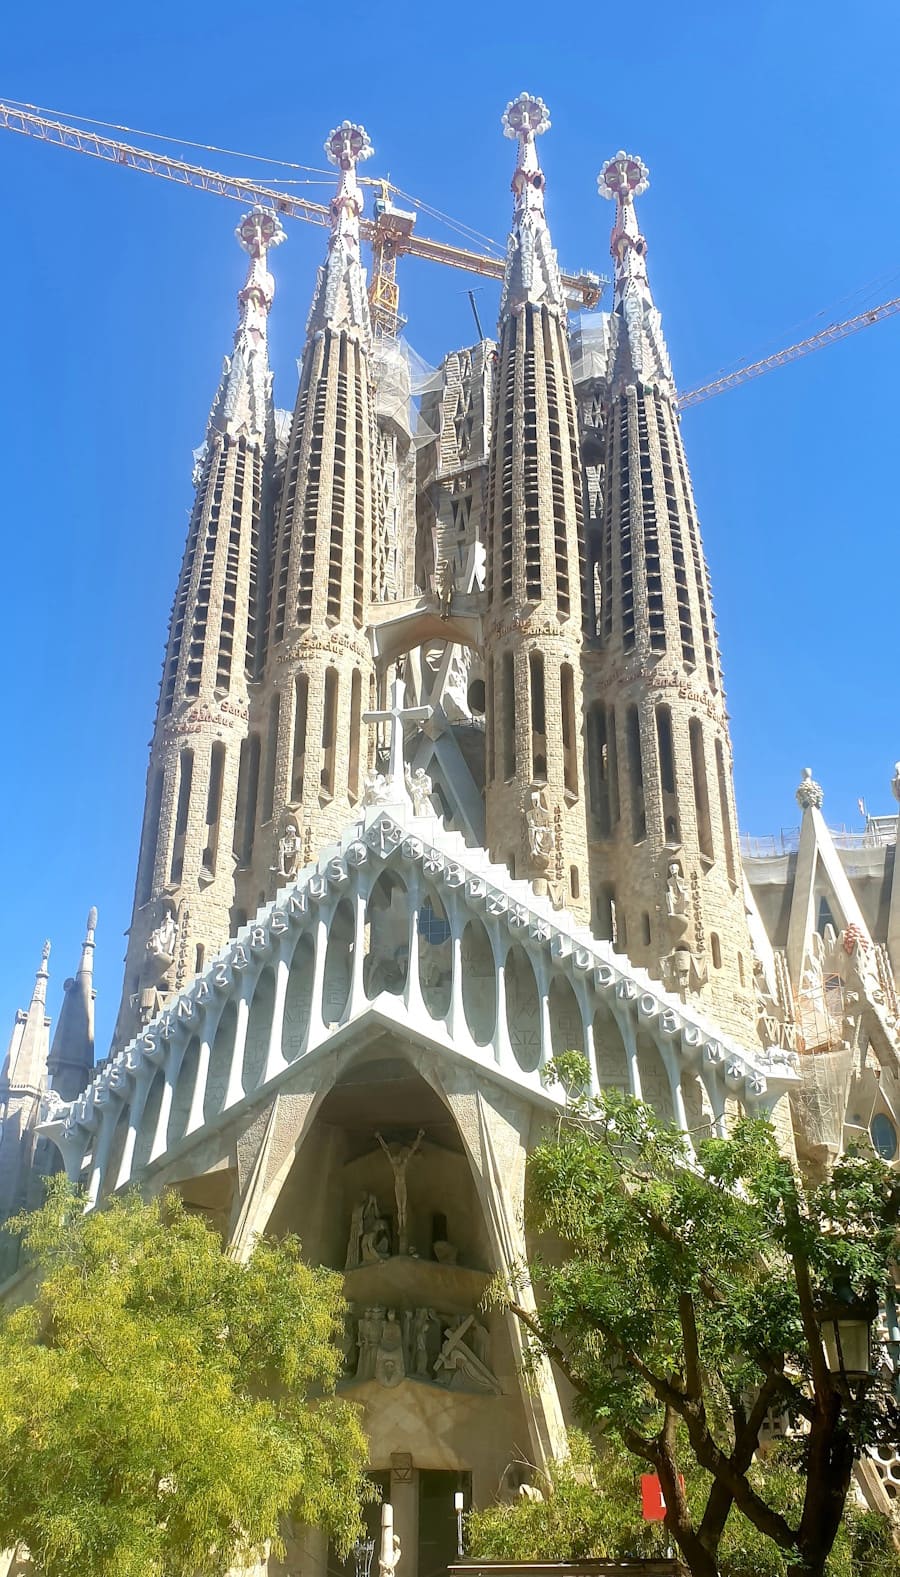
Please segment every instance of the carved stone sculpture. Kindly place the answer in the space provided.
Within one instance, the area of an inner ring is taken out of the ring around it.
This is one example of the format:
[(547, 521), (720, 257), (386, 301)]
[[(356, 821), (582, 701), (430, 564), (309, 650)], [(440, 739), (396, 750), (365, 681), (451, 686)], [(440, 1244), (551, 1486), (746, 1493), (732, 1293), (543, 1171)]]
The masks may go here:
[(383, 774), (377, 771), (367, 776), (362, 802), (363, 806), (373, 806), (393, 800), (392, 786), (388, 778)]
[(804, 810), (812, 808), (820, 809), (824, 800), (824, 792), (821, 786), (813, 779), (811, 767), (804, 767), (802, 774), (802, 780), (796, 791), (797, 804)]
[(406, 1368), (402, 1327), (394, 1309), (388, 1309), (382, 1327), (375, 1359), (375, 1377), (384, 1387), (393, 1387), (400, 1383), (406, 1374)]
[(272, 867), (273, 871), (283, 879), (290, 879), (297, 875), (302, 855), (302, 842), (297, 824), (292, 816), (287, 821), (278, 843), (276, 865)]
[(166, 967), (174, 960), (177, 943), (177, 926), (174, 914), (170, 908), (165, 914), (159, 925), (148, 936), (146, 947), (148, 959), (156, 960)]
[(414, 816), (429, 816), (434, 814), (431, 796), (433, 788), (432, 779), (421, 767), (413, 773), (407, 764), (405, 771), (405, 782), (408, 793), (412, 801)]
[(469, 1389), (498, 1393), (500, 1389), (498, 1382), (480, 1353), (487, 1354), (488, 1335), (484, 1327), (480, 1326), (473, 1315), (460, 1317), (450, 1325), (435, 1364), (435, 1376), (452, 1389)]
[(668, 865), (666, 883), (665, 901), (667, 915), (671, 918), (686, 915), (689, 911), (689, 898), (687, 885), (684, 879), (682, 867), (679, 861), (673, 860)]
[(407, 1216), (408, 1212), (408, 1196), (406, 1173), (409, 1163), (420, 1148), (424, 1135), (424, 1130), (420, 1128), (415, 1140), (410, 1146), (397, 1142), (387, 1143), (378, 1131), (375, 1135), (391, 1166), (394, 1179), (394, 1186), (397, 1217), (397, 1252), (401, 1255), (407, 1254), (409, 1249)]
[(395, 1577), (396, 1568), (401, 1556), (401, 1542), (398, 1535), (394, 1533), (390, 1551), (386, 1553), (383, 1548), (379, 1558), (379, 1577)]
[(363, 1381), (374, 1379), (376, 1372), (376, 1362), (383, 1332), (386, 1309), (380, 1306), (372, 1306), (364, 1310), (357, 1323), (357, 1334), (359, 1353), (356, 1375), (357, 1379)]
[(545, 789), (532, 785), (526, 790), (524, 800), (525, 832), (528, 853), (533, 863), (545, 868), (550, 864), (554, 849), (554, 833), (551, 813), (547, 806)]

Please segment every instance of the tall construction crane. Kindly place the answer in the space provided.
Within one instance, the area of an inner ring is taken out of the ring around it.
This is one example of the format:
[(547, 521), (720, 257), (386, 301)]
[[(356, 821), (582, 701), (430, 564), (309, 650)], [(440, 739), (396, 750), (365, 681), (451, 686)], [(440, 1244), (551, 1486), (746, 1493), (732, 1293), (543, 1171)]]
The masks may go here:
[(678, 394), (679, 409), (685, 409), (755, 378), (775, 368), (801, 358), (815, 350), (852, 335), (869, 326), (882, 321), (900, 312), (900, 296), (866, 310), (848, 319), (831, 324), (805, 339), (755, 362), (739, 368), (689, 392)]
[[(210, 170), (43, 116), (33, 109), (0, 101), (0, 128), (243, 203), (258, 203), (275, 209), (282, 216), (327, 226), (331, 220), (328, 206), (243, 178)], [(368, 179), (364, 182), (378, 189), (374, 219), (361, 221), (361, 232), (372, 246), (373, 266), (369, 296), (376, 330), (396, 334), (401, 323), (396, 270), (397, 258), (408, 254), (488, 278), (502, 280), (505, 259), (414, 234), (416, 212), (397, 207), (392, 200), (393, 186), (384, 179)], [(680, 409), (688, 408), (900, 313), (900, 296), (828, 326), (805, 339), (678, 396)], [(590, 309), (598, 305), (605, 277), (585, 271), (560, 275), (571, 304)]]
[[(254, 203), (273, 208), (280, 215), (328, 227), (330, 221), (330, 207), (241, 177), (227, 175), (50, 119), (33, 111), (0, 101), (0, 127), (50, 144), (243, 203)], [(505, 259), (413, 234), (416, 214), (396, 208), (389, 198), (392, 189), (386, 180), (365, 181), (381, 189), (374, 220), (361, 220), (361, 232), (373, 248), (373, 275), (370, 294), (377, 327), (395, 333), (399, 322), (395, 259), (406, 254), (502, 281)], [(577, 275), (562, 273), (561, 278), (571, 302), (588, 309), (598, 305), (605, 278), (585, 270)]]

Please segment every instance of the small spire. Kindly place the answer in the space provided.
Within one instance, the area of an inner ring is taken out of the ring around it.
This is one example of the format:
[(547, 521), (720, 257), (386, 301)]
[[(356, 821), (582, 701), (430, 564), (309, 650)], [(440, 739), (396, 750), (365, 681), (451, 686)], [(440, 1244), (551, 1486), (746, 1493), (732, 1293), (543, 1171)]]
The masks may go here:
[(75, 976), (64, 981), (62, 1002), (47, 1063), (47, 1068), (54, 1090), (65, 1099), (72, 1099), (88, 1084), (94, 1065), (94, 1000), (93, 975), (97, 910), (93, 907), (89, 910), (79, 966)]
[(45, 1011), (49, 973), (48, 966), (51, 944), (47, 940), (42, 949), (41, 962), (37, 970), (30, 1005), (27, 1011), (17, 1011), (6, 1059), (0, 1072), (0, 1089), (40, 1091), (45, 1083), (50, 1020)]
[(275, 294), (274, 280), (266, 265), (267, 252), (287, 238), (278, 218), (272, 211), (257, 206), (244, 215), (234, 231), (239, 243), (251, 259), (244, 287), (238, 292), (239, 318), (232, 354), (225, 359), (221, 381), (211, 410), (206, 441), (195, 455), (195, 486), (199, 483), (210, 432), (244, 430), (261, 439), (266, 433), (270, 415), (271, 377), (268, 364), (267, 331), (268, 316)]
[(266, 265), (267, 253), (286, 239), (285, 232), (276, 214), (257, 205), (243, 216), (235, 231), (239, 244), (249, 255), (251, 260), (246, 281), (238, 296), (241, 313), (238, 334), (245, 333), (255, 348), (259, 347), (266, 339), (268, 313), (274, 299), (275, 287), (274, 280)]
[(647, 242), (640, 232), (634, 205), (634, 198), (645, 193), (649, 186), (649, 171), (641, 159), (620, 150), (603, 168), (598, 176), (598, 191), (602, 197), (616, 201), (616, 211), (609, 249), (615, 265), (614, 302), (618, 307), (627, 293), (636, 287), (646, 293), (647, 300), (651, 300), (646, 264)]
[(508, 243), (506, 268), (500, 306), (500, 320), (524, 304), (545, 305), (565, 314), (565, 299), (555, 251), (552, 247), (544, 209), (545, 178), (538, 158), (535, 139), (551, 126), (549, 111), (542, 99), (523, 92), (507, 105), (501, 120), (504, 136), (517, 140), (517, 161), (511, 184), (514, 200), (513, 224)]
[(610, 374), (611, 381), (621, 384), (640, 382), (649, 384), (672, 383), (671, 367), (662, 333), (659, 314), (654, 304), (646, 266), (647, 243), (639, 227), (633, 200), (649, 188), (649, 170), (640, 158), (620, 149), (602, 168), (597, 179), (599, 195), (615, 202), (616, 208), (609, 249), (614, 263), (614, 288), (613, 321), (618, 317), (624, 325), (614, 336)]
[(364, 126), (345, 120), (329, 134), (324, 146), (329, 161), (340, 169), (338, 190), (330, 205), (331, 229), (327, 259), (319, 274), (307, 328), (308, 338), (324, 329), (355, 328), (368, 341), (371, 331), (365, 276), (360, 259), (360, 217), (363, 207), (363, 194), (356, 177), (356, 165), (372, 155), (374, 150)]
[(549, 110), (543, 100), (523, 92), (508, 104), (501, 118), (504, 136), (518, 141), (517, 162), (511, 185), (514, 198), (514, 220), (526, 212), (544, 214), (544, 193), (546, 182), (538, 159), (535, 138), (548, 130), (551, 125)]

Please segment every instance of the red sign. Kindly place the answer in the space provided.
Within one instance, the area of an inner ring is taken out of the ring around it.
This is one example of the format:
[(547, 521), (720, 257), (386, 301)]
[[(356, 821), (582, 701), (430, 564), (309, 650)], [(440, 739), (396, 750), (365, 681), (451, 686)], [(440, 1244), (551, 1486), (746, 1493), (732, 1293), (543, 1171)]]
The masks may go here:
[[(643, 1519), (647, 1521), (663, 1521), (666, 1514), (666, 1504), (658, 1474), (643, 1474), (640, 1481), (641, 1485), (642, 1511)], [(679, 1486), (683, 1491), (684, 1485), (684, 1478), (680, 1473), (678, 1477)]]

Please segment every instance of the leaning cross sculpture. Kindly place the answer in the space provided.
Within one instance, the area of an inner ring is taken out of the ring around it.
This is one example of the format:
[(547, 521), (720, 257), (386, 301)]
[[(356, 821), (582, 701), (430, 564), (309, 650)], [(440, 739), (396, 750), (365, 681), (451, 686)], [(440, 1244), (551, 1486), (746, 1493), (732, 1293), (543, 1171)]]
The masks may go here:
[(429, 705), (404, 707), (405, 685), (400, 678), (393, 680), (391, 688), (390, 706), (383, 710), (363, 712), (363, 722), (373, 725), (384, 722), (390, 724), (389, 766), (385, 786), (392, 798), (406, 799), (408, 793), (404, 771), (404, 737), (406, 724), (426, 722), (432, 717), (434, 709)]

